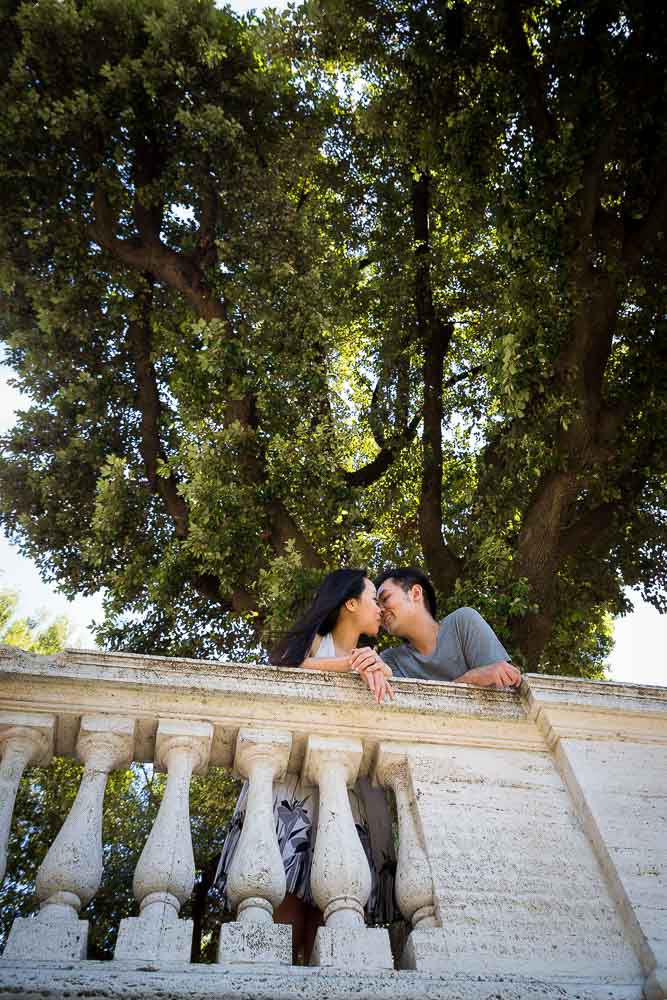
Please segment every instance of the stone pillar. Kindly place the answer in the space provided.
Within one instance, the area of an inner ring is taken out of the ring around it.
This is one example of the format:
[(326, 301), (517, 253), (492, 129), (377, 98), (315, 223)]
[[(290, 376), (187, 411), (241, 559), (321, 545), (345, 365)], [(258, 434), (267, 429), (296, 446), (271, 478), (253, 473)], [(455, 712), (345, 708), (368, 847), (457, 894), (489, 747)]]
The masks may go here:
[(378, 783), (392, 788), (396, 799), (399, 829), (399, 843), (395, 892), (397, 902), (406, 920), (412, 924), (413, 929), (406, 943), (401, 962), (401, 968), (418, 969), (420, 946), (425, 945), (430, 951), (428, 930), (439, 926), (435, 912), (432, 874), (418, 823), (415, 799), (409, 768), (408, 747), (398, 744), (382, 743), (379, 747), (375, 776)]
[(85, 766), (75, 801), (64, 823), (49, 850), (37, 874), (36, 889), (42, 907), (37, 917), (15, 919), (2, 958), (14, 960), (83, 959), (86, 955), (88, 921), (78, 920), (78, 912), (95, 894), (100, 884), (103, 870), (102, 829), (102, 813), (104, 793), (110, 770), (129, 766), (132, 757), (134, 738), (134, 720), (101, 716), (82, 717), (77, 744), (77, 755)]
[(221, 925), (217, 961), (225, 964), (268, 962), (290, 965), (292, 955), (291, 926), (273, 924), (273, 910), (284, 899), (286, 883), (284, 867), (278, 844), (273, 813), (273, 781), (282, 777), (287, 766), (291, 745), (291, 734), (281, 731), (243, 729), (238, 732), (234, 764), (234, 771), (249, 782), (244, 823), (228, 874), (227, 895), (237, 911), (237, 922)]
[(134, 894), (140, 906), (140, 916), (121, 920), (114, 959), (122, 960), (190, 962), (193, 925), (191, 920), (179, 919), (180, 906), (190, 898), (194, 886), (195, 870), (190, 824), (189, 791), (192, 773), (204, 774), (207, 768), (214, 729), (210, 723), (161, 719), (158, 724), (154, 757), (156, 770), (167, 770), (167, 783), (157, 816), (138, 862), (133, 881)]
[(46, 715), (30, 714), (18, 712), (0, 712), (0, 753), (2, 760), (0, 766), (0, 886), (4, 878), (6, 867), (8, 843), (14, 806), (19, 783), (24, 770), (29, 764), (38, 766), (48, 764), (52, 756), (55, 722), (55, 717)]
[(356, 780), (362, 756), (361, 740), (311, 736), (308, 741), (303, 771), (305, 782), (319, 785), (319, 813), (317, 835), (311, 875), (311, 885), (313, 896), (324, 915), (325, 926), (318, 929), (311, 964), (326, 967), (372, 971), (394, 968), (388, 932), (383, 929), (367, 929), (364, 922), (364, 907), (371, 890), (371, 876), (367, 859), (356, 829), (347, 790)]
[(665, 833), (667, 818), (667, 688), (527, 675), (521, 688), (530, 714), (548, 744), (619, 914), (628, 945), (632, 945), (644, 977), (643, 992), (645, 1000), (667, 1000), (667, 837)]

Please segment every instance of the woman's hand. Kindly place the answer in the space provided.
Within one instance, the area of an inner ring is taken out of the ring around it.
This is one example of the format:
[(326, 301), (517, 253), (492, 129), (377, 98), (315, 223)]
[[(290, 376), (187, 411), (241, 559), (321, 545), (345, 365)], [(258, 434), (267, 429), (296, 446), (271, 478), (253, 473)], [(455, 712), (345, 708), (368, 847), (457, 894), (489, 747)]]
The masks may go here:
[(388, 680), (392, 675), (391, 670), (373, 649), (367, 647), (353, 650), (350, 657), (350, 670), (361, 675), (366, 682), (377, 704), (382, 703), (386, 695), (390, 700), (394, 700), (394, 691)]

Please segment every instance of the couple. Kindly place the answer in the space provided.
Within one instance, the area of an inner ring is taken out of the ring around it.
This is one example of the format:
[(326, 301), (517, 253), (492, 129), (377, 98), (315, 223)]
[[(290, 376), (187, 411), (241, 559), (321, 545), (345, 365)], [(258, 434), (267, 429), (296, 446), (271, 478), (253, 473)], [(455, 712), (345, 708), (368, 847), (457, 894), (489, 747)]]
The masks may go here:
[[(356, 673), (363, 678), (378, 703), (393, 697), (390, 676), (462, 682), (484, 687), (518, 686), (520, 676), (494, 632), (479, 614), (471, 608), (461, 608), (438, 622), (434, 588), (426, 576), (413, 567), (386, 569), (374, 583), (362, 569), (339, 569), (326, 576), (307, 612), (277, 645), (270, 658), (273, 665)], [(287, 880), (287, 895), (274, 914), (276, 922), (292, 924), (294, 965), (302, 949), (307, 963), (322, 916), (310, 893), (310, 874), (317, 824), (318, 790), (304, 786), (297, 775), (288, 775), (274, 786), (274, 817)], [(393, 895), (395, 864), (391, 820), (384, 789), (372, 788), (367, 778), (360, 778), (349, 794), (356, 827), (370, 865), (373, 886), (365, 909), (369, 924), (387, 924), (400, 917)], [(247, 782), (242, 788), (222, 850), (215, 882), (225, 898), (226, 877), (242, 830), (247, 796)], [(378, 655), (371, 647), (358, 647), (361, 635), (377, 636), (380, 624), (392, 635), (408, 640)]]

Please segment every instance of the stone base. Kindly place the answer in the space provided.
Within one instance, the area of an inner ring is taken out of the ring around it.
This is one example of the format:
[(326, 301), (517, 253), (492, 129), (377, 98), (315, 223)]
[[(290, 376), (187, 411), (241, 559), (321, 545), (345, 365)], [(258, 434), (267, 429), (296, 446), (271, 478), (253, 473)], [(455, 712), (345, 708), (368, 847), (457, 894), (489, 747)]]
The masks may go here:
[(451, 971), (451, 955), (447, 948), (442, 928), (413, 929), (407, 939), (400, 961), (400, 968), (422, 972), (443, 972)]
[(221, 924), (217, 955), (217, 962), (226, 965), (233, 965), (253, 963), (267, 963), (290, 966), (292, 961), (292, 926), (280, 924), (239, 921)]
[(3, 954), (3, 959), (11, 961), (21, 961), (28, 960), (34, 963), (38, 961), (85, 960), (87, 952), (88, 921), (80, 920), (73, 910), (70, 915), (61, 912), (56, 916), (43, 912), (31, 917), (14, 919)]
[(384, 970), (393, 970), (394, 966), (389, 935), (386, 929), (374, 928), (329, 927), (325, 926), (318, 929), (310, 962), (311, 966), (349, 971), (354, 970), (373, 972)]
[(193, 931), (193, 921), (189, 919), (180, 919), (176, 914), (173, 907), (166, 904), (164, 906), (147, 908), (139, 917), (124, 918), (120, 922), (114, 960), (122, 960), (171, 961), (181, 963), (190, 961)]

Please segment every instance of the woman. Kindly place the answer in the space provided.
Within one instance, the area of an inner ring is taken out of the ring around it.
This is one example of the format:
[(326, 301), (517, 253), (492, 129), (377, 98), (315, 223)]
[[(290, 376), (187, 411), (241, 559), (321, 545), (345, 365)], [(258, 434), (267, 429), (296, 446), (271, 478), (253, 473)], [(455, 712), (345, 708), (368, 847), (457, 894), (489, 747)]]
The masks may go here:
[[(362, 674), (377, 702), (394, 695), (387, 679), (392, 673), (371, 649), (358, 648), (360, 635), (375, 636), (379, 630), (380, 614), (373, 583), (362, 569), (339, 569), (325, 577), (309, 609), (272, 652), (271, 661), (274, 665)], [(303, 785), (297, 775), (288, 775), (274, 786), (274, 814), (279, 844), (286, 872), (287, 895), (274, 914), (276, 922), (292, 924), (293, 931), (293, 961), (296, 965), (302, 947), (305, 964), (309, 959), (317, 928), (323, 921), (311, 895), (310, 876), (317, 822), (318, 793), (316, 788)], [(388, 923), (396, 916), (393, 895), (395, 866), (390, 815), (383, 790), (371, 788), (367, 779), (360, 779), (349, 794), (358, 834), (368, 858), (372, 876), (372, 889), (366, 908), (369, 923)], [(243, 824), (247, 794), (247, 782), (241, 791), (222, 851), (215, 881), (225, 897), (226, 879)]]

